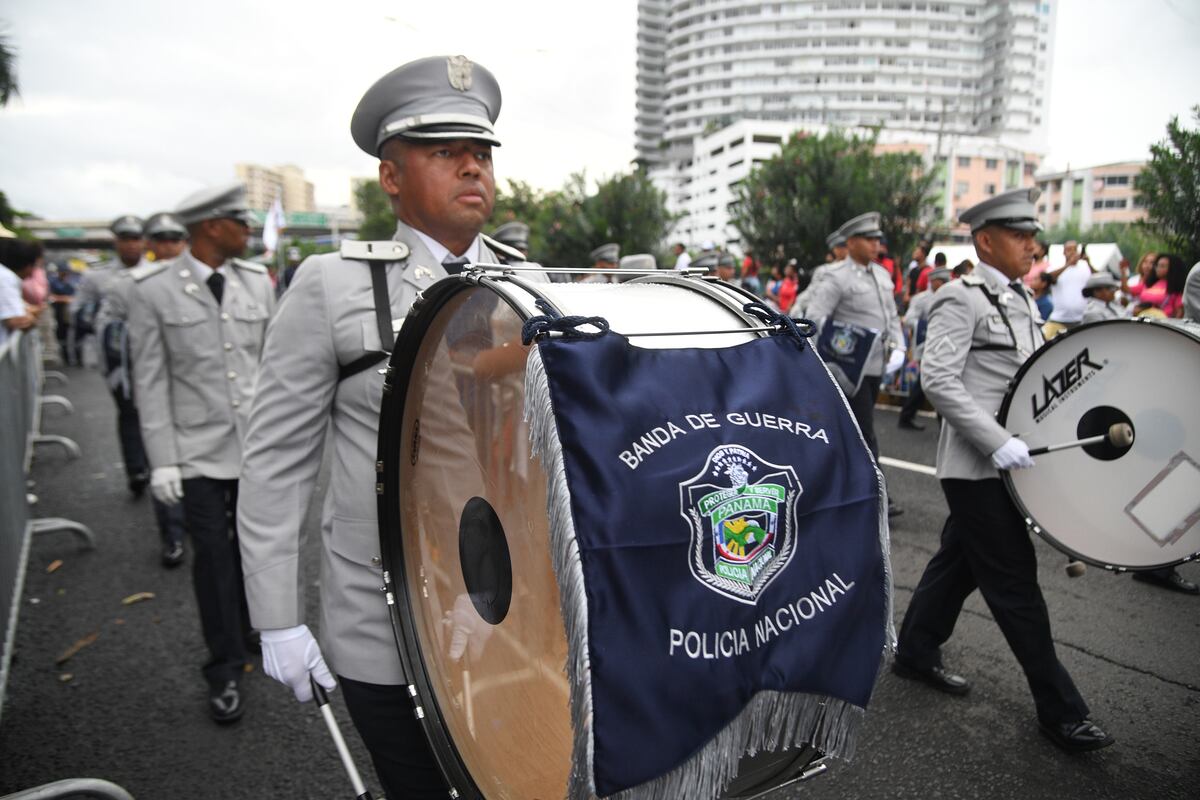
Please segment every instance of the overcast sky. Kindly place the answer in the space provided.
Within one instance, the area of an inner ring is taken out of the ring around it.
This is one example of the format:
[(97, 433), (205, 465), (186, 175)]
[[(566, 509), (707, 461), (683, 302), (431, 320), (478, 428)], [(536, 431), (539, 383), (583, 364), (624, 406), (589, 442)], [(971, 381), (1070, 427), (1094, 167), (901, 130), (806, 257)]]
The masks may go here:
[[(315, 184), (318, 205), (346, 204), (351, 176), (375, 174), (375, 161), (356, 149), (349, 136), (349, 119), (360, 96), (373, 81), (402, 62), (428, 55), (462, 53), (495, 72), (505, 95), (496, 131), (505, 145), (496, 152), (497, 177), (522, 179), (542, 188), (557, 188), (575, 170), (597, 177), (625, 170), (633, 156), (636, 0), (542, 0), (410, 2), (406, 0), (279, 1), (209, 0), (187, 4), (160, 0), (7, 0), (0, 7), (0, 24), (16, 50), (21, 95), (0, 112), (0, 186), (14, 206), (48, 218), (103, 217), (168, 209), (196, 188), (234, 179), (233, 163), (298, 164)], [(1082, 166), (1144, 157), (1173, 114), (1190, 119), (1189, 108), (1200, 100), (1200, 5), (1195, 0), (1061, 0), (1051, 96), (1048, 166)]]

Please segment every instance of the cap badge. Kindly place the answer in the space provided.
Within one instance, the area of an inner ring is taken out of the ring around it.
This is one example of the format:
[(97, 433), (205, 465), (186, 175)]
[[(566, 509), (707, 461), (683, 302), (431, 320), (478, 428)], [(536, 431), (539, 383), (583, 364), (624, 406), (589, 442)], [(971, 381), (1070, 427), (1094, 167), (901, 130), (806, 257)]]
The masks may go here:
[(450, 85), (455, 89), (461, 92), (465, 92), (471, 89), (473, 64), (467, 57), (460, 55), (447, 58), (448, 77)]

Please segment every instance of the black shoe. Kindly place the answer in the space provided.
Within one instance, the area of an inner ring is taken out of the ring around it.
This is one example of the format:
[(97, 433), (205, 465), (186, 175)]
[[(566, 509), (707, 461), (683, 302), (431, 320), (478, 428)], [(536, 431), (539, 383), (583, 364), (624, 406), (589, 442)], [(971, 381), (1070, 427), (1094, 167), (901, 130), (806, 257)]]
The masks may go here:
[(148, 473), (144, 472), (140, 472), (128, 477), (128, 487), (135, 498), (140, 498), (144, 493), (150, 482), (150, 477)]
[(168, 542), (163, 544), (161, 559), (164, 566), (170, 568), (176, 567), (183, 563), (185, 554), (182, 542)]
[(964, 677), (948, 672), (943, 666), (936, 666), (926, 669), (918, 668), (905, 663), (898, 659), (894, 659), (892, 666), (892, 672), (901, 678), (923, 682), (932, 687), (946, 693), (956, 695), (966, 695), (970, 690), (970, 684)]
[(908, 430), (921, 431), (925, 430), (926, 426), (911, 419), (901, 418), (898, 423), (899, 428)]
[(260, 632), (256, 630), (252, 630), (244, 636), (244, 644), (247, 650), (256, 654), (262, 654), (261, 637)]
[(1143, 572), (1133, 572), (1133, 579), (1138, 581), (1157, 585), (1170, 590), (1192, 595), (1200, 594), (1200, 587), (1195, 583), (1184, 578), (1173, 567), (1165, 572), (1158, 570)]
[(1116, 740), (1092, 721), (1085, 719), (1078, 722), (1052, 724), (1039, 721), (1039, 728), (1043, 734), (1064, 751), (1076, 753), (1098, 750), (1113, 744)]
[(237, 681), (231, 679), (221, 686), (210, 687), (209, 694), (209, 709), (211, 717), (218, 723), (225, 724), (234, 722), (241, 718), (244, 708), (239, 686)]
[(889, 519), (900, 515), (904, 513), (903, 508), (894, 503), (889, 499), (887, 510), (887, 514)]

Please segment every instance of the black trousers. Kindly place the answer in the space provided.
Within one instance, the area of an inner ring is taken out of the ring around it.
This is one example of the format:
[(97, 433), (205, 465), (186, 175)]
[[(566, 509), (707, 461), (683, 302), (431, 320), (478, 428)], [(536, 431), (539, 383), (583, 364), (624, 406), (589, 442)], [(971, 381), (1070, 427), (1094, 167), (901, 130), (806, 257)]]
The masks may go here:
[(204, 676), (211, 686), (219, 686), (230, 680), (240, 680), (247, 660), (246, 637), (250, 629), (235, 525), (238, 481), (197, 477), (183, 480), (183, 508), (186, 526), (193, 543), (193, 584), (204, 636), (211, 657), (203, 667)]
[(914, 381), (912, 385), (908, 396), (902, 406), (899, 416), (899, 421), (912, 421), (922, 406), (925, 396), (918, 376)]
[(118, 416), (118, 435), (127, 477), (144, 476), (149, 473), (149, 466), (141, 434), (139, 415), (135, 404), (131, 398), (124, 397), (121, 392), (115, 391), (112, 395), (117, 406)]
[(874, 457), (878, 459), (878, 446), (874, 426), (874, 407), (878, 395), (881, 380), (881, 376), (865, 376), (857, 392), (848, 399), (850, 408), (857, 421), (867, 445)]
[(413, 702), (404, 686), (371, 684), (337, 676), (350, 716), (369, 752), (384, 793), (389, 800), (444, 800), (448, 795), (448, 788), (422, 730), (420, 721), (415, 717)]
[(940, 665), (940, 646), (950, 638), (965, 599), (978, 588), (1025, 674), (1035, 702), (1038, 718), (1049, 724), (1080, 721), (1088, 716), (1088, 708), (1055, 652), (1048, 611), (1037, 580), (1036, 554), (1026, 526), (999, 478), (974, 481), (950, 479), (940, 481), (951, 512), (942, 531), (941, 547), (928, 564), (910, 603), (900, 630), (897, 658), (920, 669)]

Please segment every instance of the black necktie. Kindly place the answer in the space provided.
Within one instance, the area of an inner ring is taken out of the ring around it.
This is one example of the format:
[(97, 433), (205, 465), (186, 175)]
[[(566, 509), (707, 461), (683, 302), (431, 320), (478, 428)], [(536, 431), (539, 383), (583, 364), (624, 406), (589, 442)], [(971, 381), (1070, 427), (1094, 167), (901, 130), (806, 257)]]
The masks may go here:
[(465, 257), (456, 257), (448, 253), (445, 259), (443, 260), (442, 265), (448, 275), (458, 275), (462, 270), (471, 261)]
[(223, 297), (224, 277), (220, 272), (214, 270), (206, 282), (217, 302), (220, 306)]

